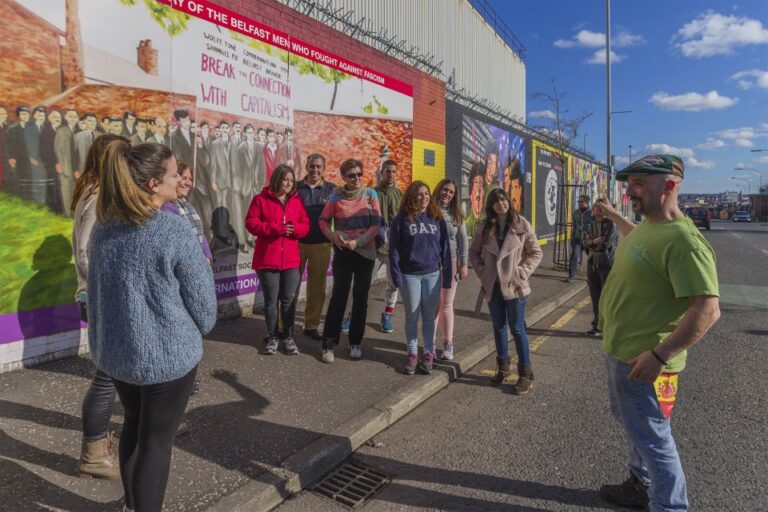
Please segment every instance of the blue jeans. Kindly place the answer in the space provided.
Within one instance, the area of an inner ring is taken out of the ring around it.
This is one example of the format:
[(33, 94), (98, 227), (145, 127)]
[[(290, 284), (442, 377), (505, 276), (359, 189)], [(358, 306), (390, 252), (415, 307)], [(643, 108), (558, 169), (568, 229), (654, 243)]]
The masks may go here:
[(622, 427), (630, 449), (629, 467), (632, 474), (649, 487), (650, 508), (654, 512), (688, 510), (687, 490), (686, 481), (671, 430), (671, 424), (664, 416), (660, 407), (653, 384), (631, 380), (628, 377), (632, 367), (606, 354), (606, 361), (608, 372), (608, 386), (612, 413)]
[(571, 252), (569, 263), (569, 278), (575, 278), (579, 265), (580, 267), (582, 252), (582, 246), (581, 239), (571, 238), (570, 244)]
[(407, 353), (418, 353), (418, 320), (420, 315), (422, 320), (422, 335), (424, 343), (424, 353), (434, 352), (435, 323), (440, 300), (441, 278), (441, 271), (436, 271), (428, 274), (418, 275), (403, 274), (400, 290), (405, 308), (405, 329), (407, 341)]
[(507, 328), (511, 330), (515, 343), (519, 364), (530, 364), (530, 359), (528, 338), (525, 326), (525, 311), (527, 298), (505, 300), (500, 289), (499, 281), (497, 279), (490, 299), (489, 305), (496, 347), (497, 357), (505, 359), (509, 357), (509, 348)]

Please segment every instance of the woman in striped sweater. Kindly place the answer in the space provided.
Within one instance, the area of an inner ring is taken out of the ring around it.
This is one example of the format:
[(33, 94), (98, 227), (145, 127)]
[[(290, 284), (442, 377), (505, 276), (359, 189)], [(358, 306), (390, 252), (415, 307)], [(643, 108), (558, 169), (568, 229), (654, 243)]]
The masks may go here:
[(348, 159), (341, 164), (340, 171), (345, 184), (333, 191), (319, 218), (319, 225), (322, 232), (334, 244), (334, 254), (332, 267), (334, 279), (332, 294), (326, 315), (323, 342), (322, 361), (328, 363), (334, 362), (334, 348), (338, 343), (349, 291), (352, 286), (353, 300), (349, 333), (351, 359), (362, 359), (361, 343), (364, 335), (367, 312), (367, 302), (376, 255), (375, 238), (381, 226), (381, 212), (376, 192), (363, 184), (363, 165), (358, 159)]

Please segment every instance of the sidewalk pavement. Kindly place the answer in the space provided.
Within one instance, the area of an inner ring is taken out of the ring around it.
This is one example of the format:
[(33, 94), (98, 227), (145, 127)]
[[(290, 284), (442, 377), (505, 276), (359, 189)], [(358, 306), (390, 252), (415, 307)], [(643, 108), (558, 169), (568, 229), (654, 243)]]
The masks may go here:
[[(479, 281), (470, 271), (470, 278), (460, 283), (455, 304), (455, 360), (438, 366), (430, 376), (402, 374), (405, 359), (404, 316), (400, 303), (395, 314), (395, 333), (381, 334), (377, 325), (383, 306), (383, 285), (372, 286), (363, 361), (350, 361), (345, 335), (336, 351), (336, 362), (330, 365), (320, 362), (320, 344), (301, 335), (302, 315), (297, 320), (296, 336), (301, 355), (263, 355), (264, 324), (262, 315), (221, 322), (205, 340), (205, 354), (198, 372), (202, 391), (191, 398), (184, 418), (190, 430), (176, 439), (164, 510), (267, 511), (332, 469), (356, 449), (494, 351), (487, 305), (477, 311)], [(122, 505), (121, 482), (86, 480), (75, 477), (80, 447), (80, 406), (94, 369), (87, 357), (75, 357), (0, 375), (0, 500), (8, 510), (20, 511), (48, 509), (86, 511), (119, 510)], [(566, 285), (563, 272), (552, 271), (551, 246), (546, 246), (543, 263), (532, 278), (526, 318), (529, 327), (584, 289), (584, 280)], [(113, 418), (113, 428), (119, 433), (123, 413), (118, 401)]]

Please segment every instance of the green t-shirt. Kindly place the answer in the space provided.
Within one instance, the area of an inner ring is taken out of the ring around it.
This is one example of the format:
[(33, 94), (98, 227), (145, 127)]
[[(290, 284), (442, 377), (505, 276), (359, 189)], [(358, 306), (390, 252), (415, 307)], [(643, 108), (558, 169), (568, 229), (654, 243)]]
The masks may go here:
[[(603, 332), (603, 348), (610, 355), (622, 361), (627, 362), (658, 345), (675, 329), (691, 305), (690, 296), (719, 296), (714, 250), (687, 216), (667, 222), (652, 222), (644, 219), (617, 247), (615, 261), (600, 298), (600, 327)], [(687, 353), (683, 351), (668, 362), (666, 372), (680, 372), (685, 366)]]

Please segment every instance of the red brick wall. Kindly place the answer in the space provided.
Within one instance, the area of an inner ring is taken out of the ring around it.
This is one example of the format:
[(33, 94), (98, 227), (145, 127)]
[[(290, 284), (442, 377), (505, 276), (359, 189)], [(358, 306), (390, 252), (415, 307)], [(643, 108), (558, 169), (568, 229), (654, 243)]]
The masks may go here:
[(104, 85), (82, 85), (70, 93), (55, 100), (48, 105), (52, 109), (63, 111), (70, 107), (76, 109), (81, 115), (86, 112), (94, 112), (99, 120), (104, 116), (113, 116), (122, 117), (124, 111), (131, 111), (141, 118), (153, 119), (159, 117), (166, 119), (170, 123), (173, 109), (184, 108), (194, 115), (196, 99), (192, 96), (173, 94), (167, 92), (144, 89)]
[(445, 142), (445, 87), (443, 82), (360, 42), (273, 0), (248, 1), (244, 0), (212, 0), (218, 4), (260, 22), (287, 33), (292, 36), (412, 85), (414, 96), (414, 112), (413, 137), (441, 144)]
[(16, 120), (12, 113), (19, 104), (29, 104), (33, 106), (50, 97), (61, 93), (61, 67), (59, 41), (60, 33), (53, 27), (18, 4), (4, 0), (0, 0), (0, 61), (2, 65), (0, 72), (0, 105), (7, 108), (12, 120)]

